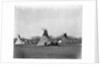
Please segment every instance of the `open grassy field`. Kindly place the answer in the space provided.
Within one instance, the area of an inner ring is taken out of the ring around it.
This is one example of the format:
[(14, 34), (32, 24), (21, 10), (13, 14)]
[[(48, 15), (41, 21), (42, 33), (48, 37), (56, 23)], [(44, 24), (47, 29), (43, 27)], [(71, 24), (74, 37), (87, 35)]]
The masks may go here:
[(43, 46), (39, 47), (41, 46), (27, 45), (15, 45), (14, 48), (14, 58), (40, 58), (38, 59), (43, 58), (52, 58), (67, 59), (77, 59), (81, 58), (81, 44), (70, 44), (72, 45), (60, 46)]

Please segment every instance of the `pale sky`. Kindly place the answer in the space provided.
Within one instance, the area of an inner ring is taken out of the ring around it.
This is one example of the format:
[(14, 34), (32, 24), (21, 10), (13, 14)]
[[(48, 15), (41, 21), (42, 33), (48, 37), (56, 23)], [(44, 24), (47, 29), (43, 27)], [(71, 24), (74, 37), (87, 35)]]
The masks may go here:
[(82, 35), (82, 6), (73, 7), (69, 8), (68, 7), (66, 8), (52, 8), (54, 7), (50, 8), (40, 8), (24, 7), (17, 7), (16, 5), (15, 12), (15, 35), (19, 34), (23, 37), (30, 38), (33, 36), (41, 36), (43, 32), (43, 31), (40, 29), (45, 28), (48, 30), (49, 35), (55, 36), (55, 37), (64, 34), (62, 33), (66, 33), (71, 36), (81, 37)]

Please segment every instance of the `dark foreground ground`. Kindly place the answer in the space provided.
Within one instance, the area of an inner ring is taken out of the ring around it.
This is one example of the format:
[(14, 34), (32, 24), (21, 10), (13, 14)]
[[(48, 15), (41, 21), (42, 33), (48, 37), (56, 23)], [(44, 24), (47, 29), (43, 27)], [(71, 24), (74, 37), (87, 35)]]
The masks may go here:
[(42, 46), (42, 47), (30, 45), (15, 45), (14, 48), (14, 58), (40, 58), (38, 59), (44, 58), (42, 59), (48, 58), (52, 58), (67, 59), (81, 59), (81, 44), (70, 44), (72, 45), (60, 46)]

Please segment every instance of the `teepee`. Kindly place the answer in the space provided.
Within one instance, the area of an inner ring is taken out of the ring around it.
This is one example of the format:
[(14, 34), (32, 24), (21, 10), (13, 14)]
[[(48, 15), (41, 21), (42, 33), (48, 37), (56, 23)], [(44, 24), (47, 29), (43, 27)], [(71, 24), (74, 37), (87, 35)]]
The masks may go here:
[(60, 41), (59, 39), (59, 44), (61, 45), (65, 45), (64, 46), (69, 42), (68, 37), (65, 32), (61, 39)]
[(18, 35), (17, 38), (17, 40), (15, 44), (23, 44), (25, 43), (21, 41), (20, 35)]
[(48, 46), (51, 42), (49, 39), (48, 33), (46, 29), (44, 29), (44, 32), (41, 38), (40, 39), (39, 44), (38, 42), (37, 46), (45, 46), (45, 42)]

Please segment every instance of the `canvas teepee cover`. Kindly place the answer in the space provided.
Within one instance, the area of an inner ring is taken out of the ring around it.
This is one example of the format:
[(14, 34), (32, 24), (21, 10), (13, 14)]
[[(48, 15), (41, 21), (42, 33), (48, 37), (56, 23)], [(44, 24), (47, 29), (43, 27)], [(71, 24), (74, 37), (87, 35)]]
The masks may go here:
[(46, 29), (44, 29), (44, 31), (43, 35), (40, 39), (39, 44), (38, 42), (37, 46), (44, 46), (46, 42), (47, 45), (51, 43), (49, 39), (48, 33)]
[(49, 44), (50, 44), (50, 43), (49, 39), (45, 36), (42, 36), (40, 39), (39, 44), (38, 42), (37, 46), (44, 46), (46, 44), (44, 43)]
[(25, 43), (20, 40), (20, 35), (19, 37), (18, 35), (17, 40), (15, 44), (23, 44)]
[(61, 41), (60, 45), (64, 45), (64, 46), (69, 42), (68, 38), (66, 34), (64, 34), (61, 39)]

